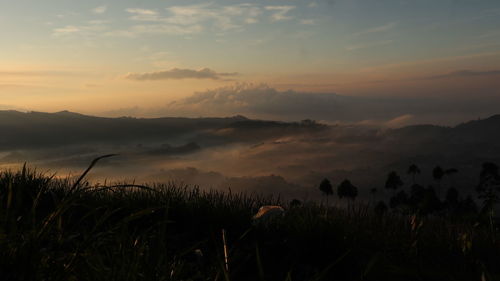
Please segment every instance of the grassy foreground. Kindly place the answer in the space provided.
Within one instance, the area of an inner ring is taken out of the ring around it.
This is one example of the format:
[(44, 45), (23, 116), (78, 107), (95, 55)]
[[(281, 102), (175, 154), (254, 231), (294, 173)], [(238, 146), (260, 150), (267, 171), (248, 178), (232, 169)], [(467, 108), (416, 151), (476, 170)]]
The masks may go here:
[[(500, 236), (494, 227), (471, 220), (454, 220), (443, 218), (429, 218), (395, 214), (376, 215), (370, 206), (353, 206), (348, 210), (324, 207), (312, 202), (296, 206), (275, 198), (213, 191), (203, 192), (196, 188), (181, 187), (170, 184), (159, 184), (149, 187), (125, 185), (117, 186), (95, 186), (83, 181), (59, 180), (23, 168), (19, 172), (0, 172), (0, 280), (291, 280), (500, 280)], [(285, 217), (254, 226), (251, 218), (260, 206), (279, 204), (286, 208)], [(226, 244), (228, 248), (228, 271), (224, 261), (223, 228), (226, 233)]]

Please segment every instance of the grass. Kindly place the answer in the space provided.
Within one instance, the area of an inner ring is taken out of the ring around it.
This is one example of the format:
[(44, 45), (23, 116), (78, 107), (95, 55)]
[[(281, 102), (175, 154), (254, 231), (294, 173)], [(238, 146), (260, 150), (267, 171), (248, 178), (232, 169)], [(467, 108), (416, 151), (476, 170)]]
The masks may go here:
[[(445, 217), (422, 217), (392, 213), (376, 215), (371, 206), (356, 204), (347, 209), (321, 206), (314, 202), (305, 202), (299, 206), (293, 206), (276, 198), (250, 194), (239, 194), (216, 191), (202, 191), (195, 187), (177, 186), (173, 184), (98, 186), (84, 181), (83, 177), (76, 181), (58, 179), (24, 168), (18, 171), (5, 171), (0, 173), (0, 277), (4, 280), (277, 280), (500, 280), (500, 237), (496, 229), (474, 220), (452, 220)], [(283, 218), (255, 225), (251, 218), (261, 205), (283, 205), (287, 211)], [(225, 268), (222, 229), (226, 233), (229, 271)]]

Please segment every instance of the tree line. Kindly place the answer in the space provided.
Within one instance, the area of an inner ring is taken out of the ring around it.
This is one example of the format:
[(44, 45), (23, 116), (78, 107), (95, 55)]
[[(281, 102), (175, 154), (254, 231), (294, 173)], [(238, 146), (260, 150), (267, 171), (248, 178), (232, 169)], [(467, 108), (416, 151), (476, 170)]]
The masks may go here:
[[(438, 165), (432, 171), (432, 176), (435, 182), (426, 187), (416, 182), (416, 177), (422, 173), (421, 169), (415, 164), (410, 165), (407, 170), (407, 174), (411, 177), (411, 184), (409, 188), (405, 190), (405, 184), (399, 174), (395, 171), (391, 171), (387, 176), (384, 187), (391, 195), (387, 202), (383, 200), (378, 201), (374, 207), (374, 211), (380, 215), (391, 210), (395, 212), (410, 214), (429, 215), (433, 214), (438, 215), (447, 215), (455, 217), (474, 216), (479, 214), (492, 219), (495, 205), (500, 201), (500, 177), (499, 168), (497, 164), (490, 162), (484, 162), (479, 175), (479, 180), (472, 193), (476, 195), (476, 200), (470, 193), (463, 197), (460, 193), (452, 184), (445, 190), (442, 183), (445, 178), (450, 178), (459, 172), (456, 168), (443, 168)], [(345, 179), (336, 187), (336, 194), (339, 199), (347, 199), (351, 202), (355, 201), (358, 195), (358, 188), (349, 181), (351, 180)], [(319, 189), (325, 197), (328, 206), (328, 198), (334, 194), (334, 188), (331, 182), (328, 178), (324, 178), (319, 185)], [(379, 191), (377, 188), (371, 188), (370, 193), (374, 202)]]

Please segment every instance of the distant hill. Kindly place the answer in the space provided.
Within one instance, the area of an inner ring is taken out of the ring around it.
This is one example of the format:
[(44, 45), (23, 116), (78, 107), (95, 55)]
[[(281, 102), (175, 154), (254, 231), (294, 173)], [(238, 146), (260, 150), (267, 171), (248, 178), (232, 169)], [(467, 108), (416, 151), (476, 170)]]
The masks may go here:
[[(122, 144), (152, 141), (157, 142), (166, 142), (184, 137), (191, 137), (190, 141), (196, 141), (193, 136), (199, 136), (207, 139), (214, 138), (220, 139), (221, 134), (230, 139), (237, 139), (248, 138), (249, 141), (278, 134), (301, 133), (304, 129), (316, 131), (325, 130), (328, 126), (309, 120), (298, 122), (285, 122), (253, 120), (240, 116), (220, 118), (192, 118), (170, 117), (148, 119), (127, 117), (109, 118), (90, 116), (67, 111), (52, 113), (36, 112), (0, 111), (0, 130), (2, 137), (0, 141), (0, 150), (23, 149), (47, 147), (86, 143), (105, 143)], [(375, 129), (367, 130), (360, 125), (350, 129), (349, 137), (343, 136), (347, 142), (353, 139), (364, 137), (372, 141), (377, 140), (391, 143), (410, 144), (429, 147), (474, 143), (496, 143), (500, 136), (500, 115), (496, 115), (486, 119), (470, 121), (454, 127), (446, 127), (430, 125), (418, 125), (388, 130)], [(334, 126), (329, 128), (333, 130), (339, 129)]]
[(89, 116), (66, 111), (51, 113), (36, 112), (0, 111), (0, 130), (2, 136), (0, 140), (0, 150), (28, 148), (35, 148), (86, 143), (131, 143), (143, 141), (163, 141), (206, 130), (214, 130), (226, 127), (233, 123), (248, 120), (242, 116), (222, 118), (184, 118), (172, 117), (148, 119), (124, 117), (118, 118), (108, 118)]

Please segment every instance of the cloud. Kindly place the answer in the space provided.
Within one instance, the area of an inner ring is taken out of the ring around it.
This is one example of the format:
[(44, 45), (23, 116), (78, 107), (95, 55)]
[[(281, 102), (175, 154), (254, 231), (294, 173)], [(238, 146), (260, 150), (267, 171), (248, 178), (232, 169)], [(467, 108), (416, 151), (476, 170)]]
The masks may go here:
[(1, 71), (0, 69), (0, 77), (11, 76), (9, 77), (13, 77), (20, 76), (18, 77), (33, 76), (60, 76), (73, 75), (76, 73), (71, 71), (57, 70), (48, 70), (28, 71)]
[(347, 45), (346, 50), (350, 51), (354, 51), (356, 50), (369, 48), (374, 47), (383, 46), (391, 44), (394, 41), (392, 40), (385, 40), (381, 41), (378, 41), (365, 43), (354, 45), (348, 46)]
[(493, 76), (500, 75), (500, 70), (481, 71), (467, 70), (458, 70), (460, 71), (456, 71), (445, 74), (430, 76), (419, 78), (416, 80), (434, 80), (452, 78), (463, 78), (472, 77), (489, 76)]
[(274, 11), (274, 13), (271, 17), (272, 21), (279, 21), (291, 19), (292, 17), (288, 15), (288, 11), (289, 12), (294, 9), (295, 9), (295, 6), (283, 5), (285, 6), (266, 6), (265, 9), (269, 11)]
[(383, 25), (370, 28), (353, 34), (353, 36), (360, 36), (373, 33), (387, 32), (387, 31), (391, 30), (396, 27), (397, 23), (395, 22), (391, 22)]
[(142, 34), (162, 34), (181, 35), (192, 34), (201, 32), (204, 28), (200, 25), (181, 26), (164, 24), (155, 24), (153, 25), (136, 25), (131, 28), (128, 32), (130, 32), (132, 36), (136, 36)]
[(152, 10), (145, 9), (133, 8), (127, 8), (126, 11), (133, 14), (148, 15), (157, 15), (158, 13), (156, 11)]
[(224, 6), (214, 6), (210, 4), (197, 4), (199, 5), (174, 6), (167, 8), (167, 10), (171, 16), (164, 18), (164, 21), (172, 24), (185, 25), (198, 24), (203, 22), (212, 21), (214, 22), (215, 27), (224, 30), (241, 28), (240, 23), (254, 23), (259, 22), (257, 18), (261, 13), (260, 8), (251, 4), (244, 4)]
[(223, 6), (217, 6), (208, 2), (208, 4), (184, 5), (171, 6), (165, 9), (168, 14), (164, 15), (157, 11), (138, 8), (129, 8), (125, 10), (132, 15), (130, 19), (137, 22), (143, 22), (143, 24), (133, 26), (125, 30), (116, 30), (105, 33), (108, 36), (131, 37), (136, 37), (142, 34), (161, 34), (182, 35), (199, 33), (206, 29), (216, 29), (222, 31), (228, 31), (230, 30), (241, 31), (244, 24), (253, 24), (259, 21), (258, 17), (261, 13), (261, 9), (253, 4), (243, 4)]
[(92, 8), (92, 12), (95, 14), (104, 14), (107, 10), (107, 6), (104, 5), (102, 6), (97, 7), (93, 9)]
[(158, 12), (153, 10), (136, 8), (129, 8), (125, 10), (132, 15), (130, 19), (137, 21), (159, 21)]
[(314, 2), (310, 2), (307, 6), (310, 8), (314, 8), (319, 6), (318, 5), (317, 2), (313, 1)]
[(161, 116), (167, 114), (179, 116), (231, 116), (241, 114), (251, 118), (279, 120), (301, 120), (305, 119), (324, 120), (330, 122), (357, 122), (368, 120), (375, 122), (383, 122), (403, 116), (411, 116), (415, 118), (400, 118), (393, 121), (392, 125), (405, 121), (413, 124), (430, 122), (448, 124), (457, 120), (467, 119), (474, 115), (481, 116), (498, 112), (496, 105), (499, 99), (494, 97), (482, 100), (470, 98), (450, 99), (426, 97), (411, 98), (407, 97), (384, 97), (370, 96), (360, 97), (339, 95), (334, 93), (311, 93), (288, 90), (289, 91), (280, 91), (263, 84), (259, 85), (247, 84), (237, 84), (231, 86), (223, 87), (196, 93), (186, 98), (175, 101), (162, 108), (153, 109), (150, 116)]
[[(16, 88), (20, 88), (25, 87), (28, 85), (18, 84), (10, 84), (0, 83), (0, 89), (5, 89)], [(6, 108), (2, 105), (0, 105), (0, 110), (4, 110)]]
[(144, 73), (130, 73), (125, 76), (126, 79), (132, 80), (143, 81), (154, 80), (187, 79), (207, 79), (218, 80), (224, 77), (237, 75), (237, 73), (219, 73), (213, 70), (208, 68), (204, 68), (199, 70), (186, 69), (172, 68), (174, 69), (163, 71), (152, 72)]
[(71, 34), (79, 32), (81, 30), (79, 27), (71, 25), (67, 25), (67, 26), (61, 28), (57, 28), (53, 30), (53, 35), (59, 36)]
[(53, 29), (53, 36), (57, 37), (61, 37), (75, 35), (77, 34), (86, 38), (92, 38), (100, 35), (103, 31), (107, 29), (106, 24), (110, 21), (102, 20), (91, 20), (79, 25), (69, 25)]
[(367, 71), (365, 72), (376, 71), (380, 71), (386, 69), (391, 69), (405, 67), (425, 65), (434, 64), (442, 64), (448, 62), (454, 62), (473, 59), (500, 56), (500, 51), (491, 51), (489, 52), (482, 52), (463, 55), (448, 56), (435, 58), (431, 58), (415, 60), (411, 60), (394, 63), (380, 64), (381, 65), (366, 67), (361, 69), (361, 71)]
[(300, 20), (300, 23), (306, 25), (314, 25), (315, 23), (316, 22), (312, 19), (304, 19)]
[[(136, 23), (124, 28), (110, 30), (109, 26), (102, 25), (90, 25), (86, 24), (78, 25), (69, 25), (62, 27), (55, 28), (53, 31), (53, 36), (60, 37), (77, 34), (88, 39), (99, 36), (135, 38), (141, 35), (156, 34), (179, 35), (188, 35), (200, 33), (206, 30), (214, 31), (223, 34), (230, 31), (237, 32), (244, 30), (245, 25), (260, 23), (260, 18), (264, 10), (272, 12), (271, 19), (276, 22), (293, 18), (288, 13), (296, 7), (294, 6), (269, 6), (261, 7), (256, 4), (247, 3), (232, 5), (218, 5), (211, 3), (206, 4), (186, 5), (176, 5), (168, 7), (163, 11), (133, 7), (124, 10), (130, 15), (129, 19)], [(103, 13), (107, 10), (105, 5), (94, 9), (93, 12), (98, 13)], [(312, 24), (313, 20), (307, 19), (302, 21), (302, 24)]]
[(497, 38), (500, 36), (500, 30), (491, 30), (493, 31), (488, 31), (480, 35), (479, 38), (488, 38), (492, 37)]

